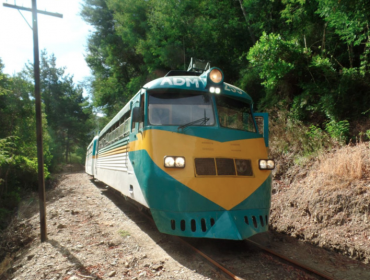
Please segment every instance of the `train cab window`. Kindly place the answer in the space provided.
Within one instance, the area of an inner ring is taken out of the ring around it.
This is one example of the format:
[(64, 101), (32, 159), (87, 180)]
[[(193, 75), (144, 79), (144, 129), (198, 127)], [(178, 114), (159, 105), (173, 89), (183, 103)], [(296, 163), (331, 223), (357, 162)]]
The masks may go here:
[(234, 129), (243, 130), (251, 132), (256, 132), (255, 126), (251, 112), (251, 105), (247, 103), (240, 101), (224, 96), (216, 96), (216, 101), (219, 119), (220, 125), (223, 127)]
[(191, 123), (198, 126), (202, 125), (205, 126), (215, 125), (212, 101), (210, 96), (202, 93), (191, 92), (187, 93), (170, 93), (149, 93), (148, 116), (149, 116), (148, 120), (151, 125), (185, 125)]

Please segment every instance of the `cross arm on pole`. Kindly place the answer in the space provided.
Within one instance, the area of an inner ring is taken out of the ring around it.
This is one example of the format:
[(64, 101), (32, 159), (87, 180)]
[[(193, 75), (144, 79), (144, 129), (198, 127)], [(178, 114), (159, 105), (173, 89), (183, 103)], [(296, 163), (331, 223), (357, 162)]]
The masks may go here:
[[(4, 8), (5, 7), (12, 8), (16, 9), (21, 10), (32, 12), (32, 10), (33, 9), (20, 6), (8, 4), (7, 3), (3, 3)], [(63, 15), (58, 13), (54, 13), (40, 10), (37, 10), (37, 14), (38, 13), (42, 14), (56, 17), (63, 18)]]

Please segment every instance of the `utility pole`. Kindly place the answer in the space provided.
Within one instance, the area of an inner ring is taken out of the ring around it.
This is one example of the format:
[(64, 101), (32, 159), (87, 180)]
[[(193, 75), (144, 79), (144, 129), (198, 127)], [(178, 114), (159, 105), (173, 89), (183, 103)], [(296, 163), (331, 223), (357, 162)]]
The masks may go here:
[(35, 91), (36, 122), (37, 147), (38, 165), (38, 173), (39, 195), (40, 220), (41, 242), (47, 241), (46, 213), (45, 198), (44, 164), (43, 149), (42, 124), (42, 112), (41, 107), (40, 84), (39, 52), (38, 37), (38, 31), (37, 14), (39, 13), (56, 17), (62, 18), (64, 16), (62, 14), (46, 12), (37, 10), (36, 0), (32, 0), (32, 9), (14, 5), (3, 3), (4, 7), (12, 8), (20, 10), (28, 11), (32, 12), (32, 28), (33, 32), (34, 52), (34, 69)]

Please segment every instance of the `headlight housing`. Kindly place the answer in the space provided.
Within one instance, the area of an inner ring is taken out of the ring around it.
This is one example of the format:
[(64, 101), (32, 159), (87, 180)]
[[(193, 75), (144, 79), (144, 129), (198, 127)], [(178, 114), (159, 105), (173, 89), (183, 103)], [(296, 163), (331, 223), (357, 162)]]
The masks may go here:
[(223, 75), (221, 71), (219, 69), (215, 68), (214, 70), (213, 68), (209, 74), (209, 78), (210, 78), (212, 82), (217, 84), (221, 82), (223, 79)]
[(185, 158), (180, 156), (165, 156), (164, 159), (164, 167), (169, 168), (184, 168), (185, 166)]
[(260, 160), (259, 161), (259, 168), (262, 170), (273, 170), (275, 168), (275, 164), (274, 160), (268, 159), (262, 159)]

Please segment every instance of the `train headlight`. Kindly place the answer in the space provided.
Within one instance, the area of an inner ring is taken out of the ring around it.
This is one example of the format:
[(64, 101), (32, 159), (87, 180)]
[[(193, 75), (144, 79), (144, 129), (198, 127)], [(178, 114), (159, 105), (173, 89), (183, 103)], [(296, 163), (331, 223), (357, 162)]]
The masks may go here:
[(210, 87), (210, 90), (209, 88), (210, 93), (214, 93), (216, 89), (214, 87)]
[(176, 157), (175, 162), (175, 166), (181, 168), (183, 168), (185, 165), (185, 159), (182, 157)]
[(164, 166), (168, 168), (184, 168), (185, 166), (185, 159), (184, 157), (174, 156), (165, 156), (164, 161)]
[(267, 168), (271, 170), (275, 168), (275, 162), (272, 160), (267, 160)]
[(220, 94), (221, 91), (220, 88), (216, 88), (215, 91), (216, 94)]
[(267, 160), (259, 160), (259, 168), (262, 170), (273, 170), (275, 167), (275, 163), (274, 161), (269, 159), (270, 160), (265, 159)]
[(164, 162), (164, 166), (167, 167), (174, 167), (175, 163), (175, 161), (174, 157), (165, 157)]
[(215, 69), (211, 70), (211, 71), (209, 75), (209, 79), (210, 78), (212, 82), (216, 83), (220, 83), (222, 81), (223, 77), (223, 76), (222, 72), (218, 69)]

